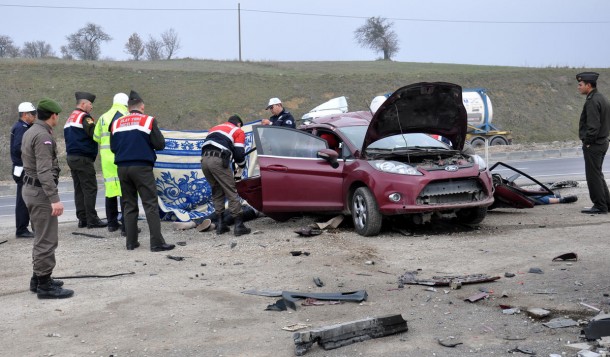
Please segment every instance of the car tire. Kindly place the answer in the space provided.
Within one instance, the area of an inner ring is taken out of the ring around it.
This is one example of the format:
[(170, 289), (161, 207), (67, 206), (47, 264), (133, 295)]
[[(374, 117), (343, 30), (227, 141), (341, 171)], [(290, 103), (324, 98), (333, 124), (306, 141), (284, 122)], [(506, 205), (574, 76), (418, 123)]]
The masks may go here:
[(487, 212), (487, 207), (474, 207), (476, 208), (463, 209), (456, 212), (457, 220), (458, 222), (468, 224), (477, 224), (483, 221), (486, 216)]
[(354, 193), (352, 197), (352, 205), (351, 210), (354, 226), (357, 233), (363, 236), (373, 236), (378, 235), (381, 229), (383, 217), (379, 211), (378, 205), (371, 191), (366, 187), (359, 187)]

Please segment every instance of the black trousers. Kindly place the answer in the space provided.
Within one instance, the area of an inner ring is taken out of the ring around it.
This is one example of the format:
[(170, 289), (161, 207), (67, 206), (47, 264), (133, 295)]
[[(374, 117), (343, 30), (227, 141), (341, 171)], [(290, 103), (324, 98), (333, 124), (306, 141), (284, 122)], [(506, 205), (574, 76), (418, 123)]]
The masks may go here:
[(163, 236), (162, 237), (159, 211), (157, 189), (152, 166), (118, 166), (118, 174), (121, 184), (122, 198), (124, 205), (123, 213), (124, 219), (124, 224), (127, 238), (126, 245), (134, 245), (138, 240), (137, 222), (139, 213), (138, 200), (139, 195), (143, 205), (150, 233), (150, 247), (159, 246), (166, 243)]
[(94, 166), (94, 159), (82, 156), (70, 155), (67, 158), (67, 162), (70, 169), (74, 187), (74, 195), (77, 218), (81, 221), (96, 222), (99, 218), (95, 208), (97, 193), (97, 185), (96, 174)]
[(603, 211), (608, 211), (610, 203), (610, 194), (602, 169), (605, 156), (609, 146), (608, 141), (603, 144), (594, 144), (587, 147), (583, 144), (583, 155), (585, 163), (585, 172), (590, 198), (594, 206), (595, 207)]
[(22, 177), (17, 178), (16, 176), (12, 176), (17, 184), (16, 197), (15, 217), (16, 223), (16, 235), (22, 234), (28, 231), (28, 227), (30, 223), (30, 216), (22, 195), (23, 183)]

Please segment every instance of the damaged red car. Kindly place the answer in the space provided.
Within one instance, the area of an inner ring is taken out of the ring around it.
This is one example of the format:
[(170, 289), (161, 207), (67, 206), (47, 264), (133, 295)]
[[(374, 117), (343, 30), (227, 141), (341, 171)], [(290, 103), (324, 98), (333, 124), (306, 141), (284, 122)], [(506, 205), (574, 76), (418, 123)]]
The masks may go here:
[[(467, 127), (467, 114), (462, 101), (462, 88), (456, 84), (437, 82), (408, 85), (393, 92), (374, 114), (369, 111), (348, 112), (320, 117), (296, 129), (259, 125), (252, 127), (257, 154), (255, 174), (238, 182), (238, 194), (258, 210), (277, 220), (284, 220), (299, 213), (341, 213), (352, 217), (355, 229), (360, 235), (371, 236), (379, 234), (385, 217), (403, 217), (417, 224), (429, 222), (434, 215), (453, 218), (463, 223), (479, 223), (486, 217), (487, 207), (494, 202), (491, 176), (483, 159), (477, 155), (463, 152)], [(450, 141), (450, 145), (435, 139), (429, 135), (439, 135)]]

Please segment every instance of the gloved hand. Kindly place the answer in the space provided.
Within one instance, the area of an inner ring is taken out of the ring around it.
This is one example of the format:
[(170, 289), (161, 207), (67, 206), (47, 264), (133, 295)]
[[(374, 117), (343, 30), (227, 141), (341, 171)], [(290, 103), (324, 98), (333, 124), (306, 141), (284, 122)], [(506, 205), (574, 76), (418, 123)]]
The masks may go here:
[(243, 175), (244, 169), (244, 167), (236, 167), (234, 171), (234, 180), (237, 182), (241, 181)]

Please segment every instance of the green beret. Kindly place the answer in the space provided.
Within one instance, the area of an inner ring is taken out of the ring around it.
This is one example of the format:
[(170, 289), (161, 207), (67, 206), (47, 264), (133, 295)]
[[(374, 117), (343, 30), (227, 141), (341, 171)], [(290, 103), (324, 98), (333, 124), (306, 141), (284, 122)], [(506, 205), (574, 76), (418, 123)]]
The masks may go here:
[(57, 114), (59, 114), (62, 110), (61, 106), (58, 103), (51, 99), (47, 98), (42, 98), (38, 103), (37, 108), (49, 112)]

